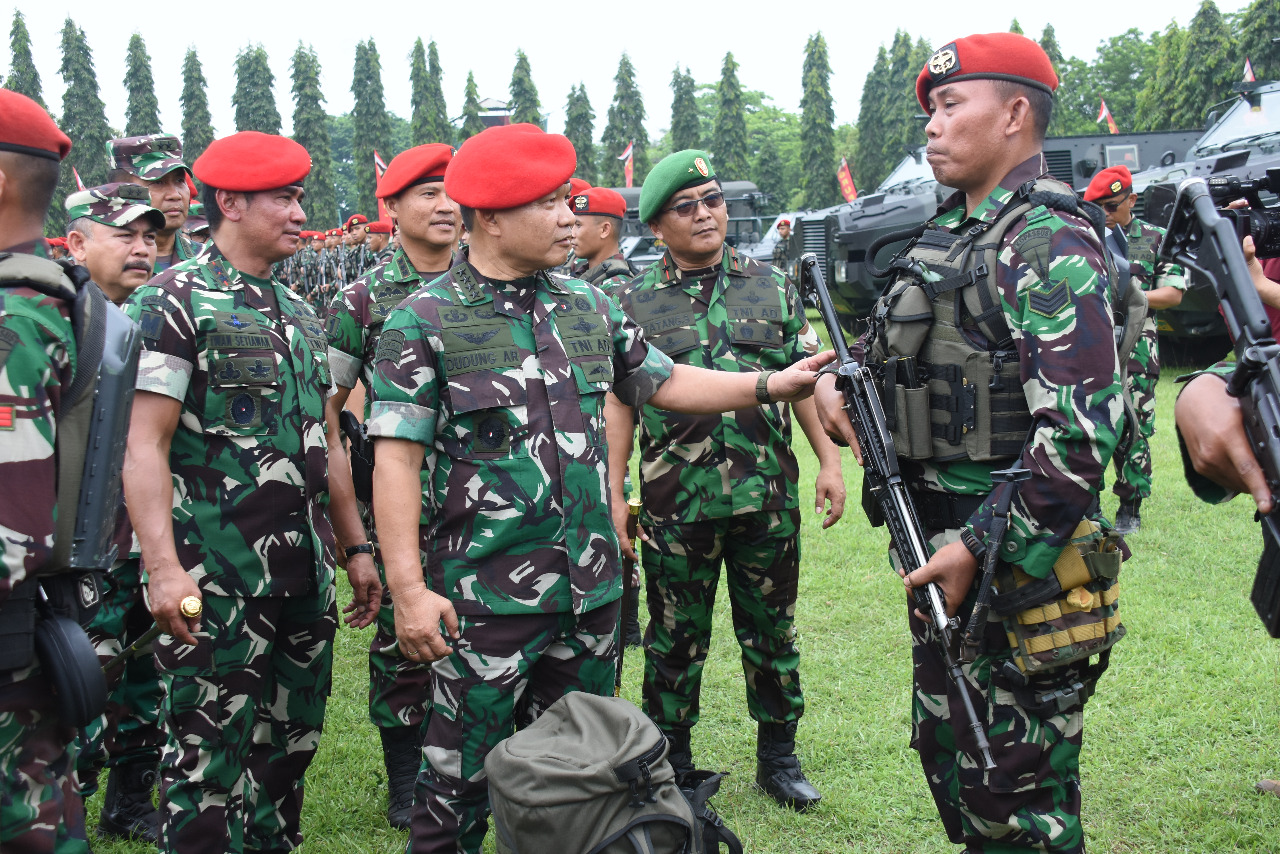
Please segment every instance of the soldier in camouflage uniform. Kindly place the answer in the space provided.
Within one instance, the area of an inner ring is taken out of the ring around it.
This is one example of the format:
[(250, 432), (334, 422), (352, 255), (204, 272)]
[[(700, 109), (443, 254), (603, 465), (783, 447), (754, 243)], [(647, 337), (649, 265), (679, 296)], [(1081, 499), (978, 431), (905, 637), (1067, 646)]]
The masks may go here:
[(777, 224), (778, 239), (774, 246), (772, 261), (772, 265), (786, 274), (789, 260), (788, 251), (788, 244), (791, 231), (790, 220), (782, 219)]
[(619, 296), (623, 285), (633, 277), (637, 272), (621, 253), (619, 246), (620, 230), (625, 213), (625, 200), (618, 192), (605, 188), (589, 188), (570, 197), (570, 206), (575, 216), (573, 235), (575, 253), (580, 261), (580, 270), (575, 277), (593, 284), (615, 297)]
[[(415, 661), (435, 661), (433, 698), (416, 792), (410, 847), (415, 854), (480, 850), (487, 827), (488, 801), (483, 759), (521, 721), (571, 690), (612, 693), (619, 586), (618, 544), (609, 521), (603, 396), (611, 387), (623, 400), (697, 411), (728, 411), (754, 404), (758, 385), (765, 397), (799, 398), (824, 358), (810, 359), (759, 383), (754, 378), (673, 365), (601, 290), (585, 282), (549, 276), (543, 271), (565, 262), (573, 217), (566, 203), (576, 157), (568, 140), (523, 123), (488, 129), (464, 142), (446, 171), (445, 190), (459, 205), (471, 242), (450, 271), (389, 314), (375, 354), (369, 432), (376, 440), (374, 503), (378, 534), (396, 610), (396, 630), (402, 652)], [(425, 507), (417, 500), (426, 460)]]
[(390, 260), (396, 248), (391, 244), (391, 239), (393, 226), (390, 222), (376, 221), (369, 224), (367, 228), (369, 236), (368, 241), (369, 262), (365, 272)]
[(368, 218), (361, 214), (352, 214), (343, 226), (341, 263), (342, 267), (341, 284), (345, 285), (355, 281), (368, 269), (372, 256), (369, 250), (368, 241), (369, 234), (368, 225)]
[[(179, 264), (134, 293), (126, 307), (142, 324), (143, 350), (129, 444), (128, 505), (141, 545), (152, 615), (168, 636), (156, 642), (155, 656), (165, 687), (163, 711), (169, 735), (161, 765), (161, 849), (175, 852), (288, 851), (301, 843), (302, 777), (316, 750), (329, 688), (336, 618), (332, 529), (328, 517), (327, 454), (322, 408), (331, 383), (323, 329), (308, 305), (269, 277), (272, 263), (294, 250), (304, 217), (299, 202), (311, 159), (300, 145), (281, 137), (245, 131), (212, 143), (196, 162), (214, 239), (195, 259)], [(380, 589), (370, 556), (358, 555), (346, 563), (355, 596), (346, 621), (361, 627), (375, 618)], [(203, 616), (183, 618), (178, 605), (188, 595), (203, 599)], [(361, 534), (338, 530), (350, 542)]]
[[(402, 245), (390, 258), (344, 289), (333, 299), (326, 326), (335, 390), (327, 405), (327, 427), (331, 447), (340, 446), (338, 417), (358, 381), (369, 389), (382, 325), (390, 311), (420, 288), (449, 271), (460, 225), (457, 210), (443, 190), (444, 168), (452, 158), (452, 148), (445, 144), (427, 144), (404, 151), (390, 162), (376, 190), (401, 228)], [(405, 659), (398, 646), (390, 591), (385, 592), (376, 631), (369, 650), (369, 713), (379, 730), (388, 782), (388, 821), (394, 827), (407, 829), (412, 813), (413, 791), (421, 756), (421, 728), (430, 700), (430, 669), (425, 662)], [(332, 513), (356, 513), (350, 470), (338, 465), (331, 474)], [(379, 572), (383, 571), (369, 504), (361, 502), (359, 520), (371, 536)], [(366, 394), (362, 420), (368, 420), (370, 402)]]
[[(77, 740), (77, 777), (81, 795), (86, 798), (97, 789), (97, 775), (105, 763), (111, 767), (99, 825), (100, 835), (138, 838), (154, 843), (158, 816), (151, 800), (163, 737), (158, 715), (162, 689), (151, 656), (139, 656), (107, 674), (110, 693), (105, 714), (82, 729)], [(131, 183), (116, 183), (74, 193), (66, 199), (69, 248), (74, 259), (88, 270), (94, 281), (114, 304), (120, 305), (137, 288), (151, 278), (155, 260), (156, 232), (165, 225), (165, 215), (151, 206), (148, 190)], [(153, 625), (143, 597), (138, 552), (126, 511), (120, 509), (115, 540), (119, 558), (107, 576), (101, 606), (87, 629), (104, 664)]]
[[(677, 771), (693, 770), (690, 731), (698, 721), (701, 677), (710, 643), (712, 608), (722, 566), (726, 567), (736, 635), (742, 651), (748, 711), (758, 724), (757, 783), (779, 802), (802, 811), (820, 800), (819, 792), (804, 778), (794, 751), (796, 725), (804, 710), (794, 624), (800, 561), (798, 464), (791, 450), (791, 414), (786, 406), (769, 406), (695, 417), (644, 408), (640, 414), (642, 526), (647, 533), (642, 558), (650, 618), (645, 640), (644, 708), (673, 743), (672, 762)], [(681, 364), (760, 376), (801, 360), (819, 344), (806, 319), (798, 291), (778, 273), (725, 245), (728, 211), (708, 153), (690, 149), (674, 153), (653, 167), (641, 191), (640, 216), (669, 248), (661, 259), (623, 289), (618, 303), (659, 349)], [(843, 513), (844, 488), (839, 451), (822, 432), (811, 400), (794, 408), (820, 462), (815, 504), (830, 511), (823, 526), (834, 524)], [(631, 451), (632, 410), (611, 399), (609, 413), (615, 525), (623, 522), (622, 477)]]
[[(935, 581), (944, 591), (947, 610), (965, 626), (973, 605), (978, 565), (988, 549), (999, 548), (1002, 564), (1015, 566), (1034, 579), (1046, 578), (1082, 520), (1094, 517), (1107, 463), (1117, 443), (1122, 406), (1101, 236), (1083, 217), (1033, 202), (1009, 227), (1000, 244), (995, 280), (1006, 342), (988, 337), (972, 316), (963, 322), (965, 345), (1016, 367), (1000, 380), (1015, 388), (1020, 377), (1027, 411), (1008, 444), (1018, 452), (987, 462), (973, 461), (963, 445), (947, 459), (907, 460), (898, 446), (901, 469), (927, 532), (932, 558), (903, 581), (907, 589)], [(963, 666), (964, 689), (951, 683), (929, 626), (916, 611), (909, 615), (914, 660), (912, 738), (947, 835), (970, 851), (1084, 852), (1079, 767), (1084, 705), (1099, 672), (1081, 661), (1021, 678), (1002, 623), (991, 616), (977, 657)], [(927, 227), (937, 233), (932, 243), (913, 242), (910, 247), (942, 246), (948, 235), (981, 235), (1008, 202), (1026, 198), (1034, 181), (1048, 181), (1041, 148), (1058, 80), (1045, 51), (1023, 36), (1003, 33), (966, 37), (936, 51), (918, 77), (917, 97), (929, 115), (927, 156), (939, 182), (958, 189)], [(995, 506), (992, 471), (1020, 464), (1032, 473), (1014, 495), (1008, 534), (1000, 544), (987, 541)], [(819, 379), (818, 408), (828, 432), (854, 445), (856, 441), (831, 377)], [(964, 726), (958, 691), (966, 690), (986, 731), (997, 768), (987, 772), (975, 761), (974, 739)], [(909, 329), (891, 317), (867, 339), (868, 353), (882, 353)], [(944, 306), (960, 304), (978, 284), (933, 298), (934, 317), (949, 318)], [(927, 336), (950, 334), (951, 321), (934, 320)], [(936, 278), (927, 271), (910, 279), (921, 292)], [(1068, 187), (1055, 183), (1063, 207), (1076, 205)], [(920, 305), (903, 306), (902, 312), (917, 314)], [(932, 443), (951, 440), (935, 432)]]
[(1106, 223), (1114, 242), (1126, 249), (1131, 272), (1146, 294), (1149, 309), (1140, 338), (1128, 360), (1126, 388), (1138, 417), (1139, 432), (1130, 438), (1127, 455), (1117, 455), (1114, 461), (1117, 475), (1112, 491), (1120, 500), (1115, 529), (1122, 534), (1136, 533), (1140, 526), (1140, 504), (1151, 495), (1152, 483), (1151, 439), (1155, 431), (1155, 391), (1160, 369), (1155, 311), (1178, 306), (1187, 287), (1181, 266), (1158, 260), (1159, 247), (1166, 230), (1138, 219), (1132, 214), (1137, 197), (1132, 191), (1132, 176), (1126, 166), (1103, 169), (1094, 176), (1084, 194), (1085, 200), (1099, 204), (1106, 213)]
[(75, 372), (76, 348), (69, 313), (77, 288), (61, 266), (49, 260), (47, 246), (39, 236), (58, 181), (59, 163), (72, 146), (41, 106), (20, 94), (0, 89), (0, 170), (5, 191), (0, 197), (0, 217), (6, 225), (0, 262), (0, 432), (6, 449), (0, 477), (6, 488), (0, 500), (0, 626), (5, 635), (0, 647), (0, 850), (8, 854), (86, 853), (83, 805), (72, 783), (74, 729), (57, 716), (51, 682), (32, 652), (36, 573), (50, 569), (57, 512), (57, 422), (63, 410), (63, 392)]
[(191, 198), (190, 170), (183, 161), (181, 144), (176, 136), (161, 134), (149, 135), (112, 139), (107, 144), (108, 155), (114, 165), (107, 179), (112, 182), (131, 181), (147, 188), (151, 195), (151, 205), (166, 216), (166, 225), (157, 234), (157, 256), (155, 270), (157, 274), (173, 265), (194, 257), (200, 247), (184, 230), (190, 212)]

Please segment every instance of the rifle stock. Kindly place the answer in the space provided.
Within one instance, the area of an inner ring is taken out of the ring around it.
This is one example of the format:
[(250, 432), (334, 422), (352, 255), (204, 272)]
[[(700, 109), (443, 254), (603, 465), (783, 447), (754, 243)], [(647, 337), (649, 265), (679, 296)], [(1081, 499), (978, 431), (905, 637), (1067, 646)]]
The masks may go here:
[[(925, 565), (929, 558), (927, 542), (916, 508), (900, 473), (896, 451), (870, 368), (858, 363), (851, 355), (815, 254), (806, 252), (800, 259), (800, 288), (811, 295), (817, 304), (837, 356), (837, 389), (841, 391), (863, 458), (863, 477), (890, 534), (903, 568), (908, 574)], [(952, 632), (959, 627), (958, 621), (947, 616), (943, 591), (937, 584), (931, 583), (912, 591), (917, 608), (928, 617), (935, 640), (941, 650), (948, 675), (957, 686), (966, 718), (984, 768), (991, 771), (996, 767), (985, 731), (972, 704), (961, 668), (952, 651)]]

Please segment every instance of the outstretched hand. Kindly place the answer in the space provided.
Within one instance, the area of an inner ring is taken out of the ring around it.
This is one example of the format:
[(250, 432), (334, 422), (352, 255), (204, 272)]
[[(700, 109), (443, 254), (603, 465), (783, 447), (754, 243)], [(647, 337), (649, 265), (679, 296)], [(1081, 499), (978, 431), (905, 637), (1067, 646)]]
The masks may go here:
[(776, 373), (768, 379), (768, 388), (770, 396), (774, 401), (792, 403), (809, 397), (818, 378), (816, 372), (825, 365), (834, 360), (836, 356), (834, 351), (828, 350), (803, 359)]

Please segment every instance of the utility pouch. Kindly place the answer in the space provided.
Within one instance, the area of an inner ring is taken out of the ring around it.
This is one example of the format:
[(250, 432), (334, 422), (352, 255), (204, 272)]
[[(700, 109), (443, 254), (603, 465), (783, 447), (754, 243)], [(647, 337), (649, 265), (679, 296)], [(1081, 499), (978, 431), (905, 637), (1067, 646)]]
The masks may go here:
[(36, 614), (35, 601), (37, 585), (34, 579), (28, 579), (13, 589), (0, 611), (0, 671), (14, 670), (30, 666), (34, 658), (34, 645)]
[(1089, 519), (1079, 524), (1069, 545), (1062, 550), (1048, 578), (1034, 579), (1016, 566), (1002, 564), (997, 572), (996, 585), (1000, 593), (993, 598), (992, 610), (1002, 618), (1015, 663), (1023, 674), (1033, 674), (1076, 662), (1109, 649), (1126, 633), (1118, 613), (1118, 576), (1122, 559), (1119, 536)]
[(34, 646), (43, 674), (52, 682), (59, 719), (72, 727), (83, 727), (98, 717), (106, 709), (107, 693), (106, 681), (94, 647), (81, 625), (69, 617), (56, 613), (48, 603), (41, 603), (37, 606), (40, 611), (34, 634)]
[(40, 586), (43, 590), (46, 604), (52, 613), (69, 619), (86, 628), (99, 610), (105, 581), (97, 571), (72, 572), (40, 577)]

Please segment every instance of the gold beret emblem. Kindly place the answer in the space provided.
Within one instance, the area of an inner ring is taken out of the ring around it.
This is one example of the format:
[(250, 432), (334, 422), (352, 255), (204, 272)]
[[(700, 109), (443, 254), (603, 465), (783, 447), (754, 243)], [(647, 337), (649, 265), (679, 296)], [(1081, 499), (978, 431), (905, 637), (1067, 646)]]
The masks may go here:
[(587, 197), (583, 195), (574, 196), (574, 207), (575, 211), (582, 211), (586, 209), (589, 201)]
[(955, 51), (949, 47), (938, 50), (928, 61), (928, 70), (935, 76), (941, 76), (945, 74), (955, 67), (957, 59)]
[(704, 159), (698, 156), (694, 161), (694, 165), (703, 177), (707, 177), (709, 174), (709, 169)]
[(1121, 191), (1123, 187), (1122, 181), (1116, 180), (1111, 183), (1110, 189), (1112, 193), (1117, 193)]

